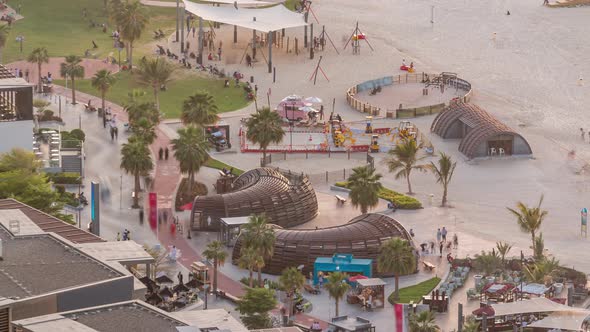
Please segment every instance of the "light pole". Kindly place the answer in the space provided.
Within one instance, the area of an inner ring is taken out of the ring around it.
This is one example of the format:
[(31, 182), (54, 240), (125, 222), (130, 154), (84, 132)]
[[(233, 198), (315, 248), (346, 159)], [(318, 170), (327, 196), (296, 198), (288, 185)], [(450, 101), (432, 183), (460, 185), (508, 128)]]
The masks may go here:
[(16, 41), (20, 43), (20, 53), (24, 52), (23, 51), (23, 41), (25, 40), (24, 36), (20, 35), (19, 34), (16, 38)]

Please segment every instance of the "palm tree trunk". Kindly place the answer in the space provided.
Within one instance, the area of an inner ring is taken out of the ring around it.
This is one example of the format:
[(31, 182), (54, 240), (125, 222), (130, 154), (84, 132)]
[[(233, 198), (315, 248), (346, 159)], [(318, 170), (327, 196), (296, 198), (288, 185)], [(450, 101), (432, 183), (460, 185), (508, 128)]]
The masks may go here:
[(249, 268), (249, 287), (252, 288), (253, 288), (253, 269), (251, 268)]
[(135, 180), (135, 190), (134, 188), (135, 194), (133, 200), (133, 208), (138, 208), (139, 206), (138, 202), (139, 200), (140, 181), (139, 173), (137, 171), (134, 176), (135, 177), (134, 182)]
[(410, 174), (409, 171), (406, 175), (406, 178), (408, 186), (408, 194), (412, 195), (413, 194), (410, 180)]
[(258, 277), (258, 283), (259, 287), (263, 287), (264, 285), (263, 286), (261, 271), (262, 267), (258, 267), (257, 271)]
[(107, 94), (103, 91), (101, 91), (101, 105), (102, 109), (103, 123), (103, 127), (107, 128), (106, 127), (106, 116), (105, 99), (105, 94)]
[(339, 315), (339, 299), (337, 298), (335, 298), (335, 317), (338, 317)]
[(263, 148), (263, 158), (262, 165), (260, 166), (265, 167), (266, 165), (266, 148)]
[(446, 206), (447, 200), (447, 185), (445, 185), (443, 186), (443, 190), (442, 205), (443, 207)]
[(395, 293), (394, 298), (395, 300), (399, 300), (399, 275), (397, 274), (394, 275), (395, 279)]
[(129, 43), (129, 51), (128, 58), (129, 66), (129, 70), (131, 70), (133, 65), (132, 57), (133, 55), (133, 43), (131, 40)]
[(213, 292), (216, 293), (217, 293), (217, 264), (217, 259), (214, 260), (213, 269), (214, 267), (213, 271), (214, 275), (213, 276)]
[(159, 93), (159, 87), (154, 86), (153, 93), (154, 91), (155, 104), (156, 108), (159, 112), (160, 109), (159, 98), (158, 91)]
[(187, 188), (188, 193), (186, 194), (191, 195), (192, 191), (193, 181), (193, 172), (189, 172), (189, 175), (187, 181), (188, 181)]
[[(41, 73), (42, 65), (40, 61), (38, 64), (38, 93), (42, 93), (42, 77)], [(67, 80), (67, 77), (66, 78)]]
[(533, 230), (531, 231), (532, 241), (533, 257), (536, 255), (536, 243), (535, 239), (536, 241), (535, 231)]
[(365, 205), (361, 205), (361, 212), (362, 214), (366, 214), (368, 210), (368, 209)]
[(75, 90), (76, 92), (75, 85), (75, 79), (73, 75), (71, 75), (72, 85), (72, 104), (74, 105), (78, 103), (76, 103)]

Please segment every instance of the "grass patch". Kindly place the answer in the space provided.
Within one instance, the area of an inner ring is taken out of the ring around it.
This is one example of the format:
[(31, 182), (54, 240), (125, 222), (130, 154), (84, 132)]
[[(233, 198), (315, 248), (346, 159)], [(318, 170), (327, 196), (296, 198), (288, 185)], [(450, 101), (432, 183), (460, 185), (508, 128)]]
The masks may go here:
[[(420, 201), (413, 197), (405, 195), (384, 187), (382, 187), (378, 194), (379, 198), (392, 202), (393, 202), (398, 209), (409, 209), (407, 210), (421, 209), (422, 205)], [(344, 188), (348, 188), (348, 181), (343, 181), (341, 182), (336, 182), (335, 186)]]
[[(73, 54), (82, 56), (87, 48), (90, 52), (103, 60), (110, 52), (117, 53), (110, 35), (113, 29), (109, 25), (105, 34), (100, 27), (90, 27), (90, 20), (100, 24), (105, 23), (109, 24), (103, 5), (103, 1), (95, 0), (19, 0), (18, 3), (22, 4), (21, 14), (25, 17), (13, 23), (3, 53), (3, 62), (7, 63), (25, 58), (34, 48), (46, 46), (51, 57), (64, 56)], [(175, 27), (175, 8), (149, 7), (150, 19), (148, 25), (138, 42), (137, 40), (134, 55), (138, 58), (146, 54), (153, 53), (153, 49), (141, 47), (153, 40), (153, 30), (161, 29), (166, 33), (171, 33)], [(20, 35), (24, 36), (23, 53), (19, 49), (19, 43), (14, 40)], [(92, 39), (99, 45), (99, 49), (92, 49)], [(84, 8), (88, 11), (87, 17), (83, 17), (82, 13)], [(18, 2), (12, 2), (11, 5), (16, 6)]]
[[(209, 158), (205, 164), (204, 166), (215, 169), (221, 170), (224, 168), (228, 169), (232, 169), (232, 166), (231, 166), (220, 161), (212, 158)], [(240, 169), (233, 167), (233, 169), (232, 174), (238, 176), (245, 172), (244, 171)]]
[[(178, 78), (167, 85), (167, 91), (162, 91), (159, 93), (160, 103), (160, 108), (166, 118), (179, 118), (181, 113), (182, 104), (185, 99), (199, 90), (204, 90), (210, 93), (213, 97), (216, 103), (220, 113), (232, 111), (245, 107), (248, 103), (245, 97), (243, 89), (232, 86), (228, 88), (224, 88), (224, 80), (217, 80), (209, 78), (200, 77), (195, 74), (189, 74), (183, 70), (179, 70), (179, 72), (175, 74)], [(127, 72), (116, 73), (117, 81), (106, 97), (106, 99), (120, 105), (126, 104), (129, 100), (128, 93), (134, 89), (138, 88), (147, 92), (143, 99), (153, 101), (153, 93), (150, 88), (143, 87), (136, 83), (131, 73)], [(91, 86), (90, 80), (78, 80), (76, 83), (76, 90), (99, 97), (99, 92)], [(65, 81), (61, 80), (56, 80), (54, 84), (65, 85)], [(100, 104), (97, 99), (96, 105)]]
[(292, 11), (295, 11), (295, 7), (301, 2), (298, 0), (286, 0), (284, 3), (285, 7), (286, 7)]
[(410, 303), (412, 300), (414, 303), (418, 303), (424, 295), (431, 293), (433, 289), (437, 286), (441, 279), (437, 277), (433, 278), (425, 281), (415, 285), (399, 289), (399, 299), (397, 302), (393, 300), (395, 291), (389, 295), (388, 300), (391, 304), (400, 303)]

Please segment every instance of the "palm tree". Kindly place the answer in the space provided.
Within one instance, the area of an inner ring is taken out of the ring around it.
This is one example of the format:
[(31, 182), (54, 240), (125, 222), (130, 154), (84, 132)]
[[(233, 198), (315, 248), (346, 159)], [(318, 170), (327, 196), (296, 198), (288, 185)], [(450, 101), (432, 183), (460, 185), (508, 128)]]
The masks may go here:
[(480, 254), (475, 254), (474, 266), (476, 270), (481, 271), (487, 276), (491, 275), (493, 272), (501, 266), (501, 260), (497, 253), (493, 250), (486, 253), (483, 249)]
[(135, 194), (133, 198), (133, 207), (138, 208), (139, 206), (140, 176), (147, 173), (153, 169), (153, 162), (147, 145), (139, 139), (135, 139), (123, 145), (121, 150), (122, 156), (120, 167), (128, 173), (133, 175), (135, 178)]
[(290, 316), (293, 311), (292, 306), (294, 294), (303, 287), (305, 283), (305, 276), (297, 268), (293, 267), (289, 267), (284, 270), (279, 278), (279, 283), (284, 291), (286, 292), (288, 300), (288, 316)]
[[(248, 223), (242, 227), (243, 245), (252, 248), (258, 253), (258, 255), (264, 259), (269, 259), (273, 256), (274, 250), (274, 244), (276, 240), (274, 232), (268, 225), (268, 220), (265, 215), (251, 215), (249, 219)], [(258, 279), (258, 283), (261, 288), (263, 285), (261, 272), (264, 264), (257, 266)]]
[(409, 321), (410, 328), (410, 332), (436, 332), (440, 331), (440, 327), (435, 324), (435, 319), (434, 314), (430, 311), (424, 311), (417, 314), (411, 314)]
[(496, 247), (498, 250), (499, 256), (500, 254), (501, 262), (502, 266), (505, 266), (505, 258), (506, 256), (510, 251), (512, 247), (513, 246), (505, 242), (499, 241), (501, 242), (496, 242)]
[(280, 143), (282, 140), (285, 133), (282, 127), (283, 120), (277, 112), (272, 111), (267, 107), (265, 107), (256, 113), (251, 115), (246, 122), (247, 133), (246, 134), (247, 139), (255, 144), (259, 144), (263, 152), (263, 167), (266, 163), (266, 151), (270, 143)]
[(71, 87), (72, 91), (72, 104), (76, 104), (75, 91), (75, 78), (84, 78), (84, 67), (80, 63), (82, 62), (82, 58), (78, 56), (74, 55), (69, 55), (71, 56), (66, 56), (64, 63), (61, 63), (60, 72), (61, 76), (65, 78), (68, 76), (71, 78), (72, 83)]
[(213, 292), (216, 293), (217, 289), (217, 277), (218, 267), (224, 264), (227, 257), (227, 254), (223, 248), (223, 244), (219, 241), (213, 241), (207, 245), (206, 250), (202, 253), (204, 257), (208, 260), (213, 260)]
[(264, 267), (264, 260), (258, 253), (254, 248), (244, 246), (240, 250), (240, 257), (238, 261), (239, 268), (247, 269), (249, 273), (249, 287), (252, 288), (254, 279), (253, 278), (253, 270), (259, 266)]
[(544, 259), (536, 262), (532, 265), (528, 265), (524, 266), (524, 275), (526, 280), (533, 283), (545, 283), (545, 279), (549, 276), (549, 277), (556, 273), (560, 265), (559, 261), (554, 258), (550, 259), (552, 260)]
[(135, 0), (136, 1), (127, 2), (118, 7), (118, 11), (114, 15), (114, 20), (120, 31), (121, 38), (127, 42), (127, 60), (129, 64), (129, 69), (132, 69), (133, 61), (133, 43), (139, 39), (149, 20), (149, 16), (147, 10), (140, 2)]
[(542, 210), (541, 207), (544, 197), (542, 194), (539, 201), (538, 206), (530, 208), (522, 202), (518, 202), (515, 209), (507, 208), (517, 219), (518, 226), (520, 227), (521, 231), (531, 234), (533, 253), (535, 253), (536, 244), (535, 241), (536, 237), (536, 233), (540, 228), (544, 219), (548, 213), (546, 210)]
[(539, 235), (535, 237), (534, 245), (534, 255), (533, 255), (535, 259), (542, 259), (544, 256), (544, 241), (543, 234), (542, 231)]
[(106, 108), (105, 103), (106, 94), (115, 83), (117, 78), (109, 71), (105, 69), (102, 69), (95, 73), (95, 74), (91, 79), (91, 85), (99, 91), (101, 95), (101, 102), (103, 113), (103, 124), (106, 123), (106, 117), (105, 112)]
[(479, 332), (480, 328), (479, 327), (479, 323), (473, 316), (469, 316), (464, 322), (462, 331), (465, 332)]
[(375, 174), (374, 168), (367, 166), (362, 166), (360, 167), (353, 168), (353, 172), (348, 179), (348, 183), (347, 187), (351, 190), (349, 194), (352, 204), (355, 208), (360, 206), (361, 212), (363, 214), (367, 213), (368, 209), (377, 206), (379, 201), (378, 193), (382, 186), (379, 181), (383, 175), (379, 174)]
[(437, 183), (439, 183), (443, 186), (442, 206), (445, 206), (447, 202), (447, 196), (448, 186), (451, 180), (456, 166), (456, 162), (453, 162), (450, 156), (446, 154), (441, 152), (440, 157), (438, 161), (438, 165), (433, 162), (430, 163), (430, 169), (433, 173), (437, 179)]
[(413, 195), (410, 179), (411, 170), (415, 169), (419, 171), (426, 171), (429, 167), (426, 165), (419, 165), (417, 164), (426, 157), (418, 157), (419, 147), (414, 139), (406, 139), (401, 143), (397, 144), (396, 147), (388, 152), (389, 156), (385, 160), (390, 172), (396, 172), (395, 179), (406, 178), (408, 186), (408, 193)]
[(49, 61), (49, 57), (47, 49), (44, 47), (38, 47), (40, 48), (36, 48), (28, 55), (27, 60), (30, 63), (34, 63), (38, 65), (38, 91), (41, 92), (42, 90), (42, 64), (44, 63), (48, 63)]
[(157, 111), (160, 109), (159, 100), (159, 92), (162, 87), (172, 80), (172, 75), (174, 71), (174, 67), (163, 58), (159, 57), (151, 58), (152, 59), (142, 58), (139, 64), (139, 69), (136, 76), (139, 83), (152, 88), (156, 107)]
[(128, 139), (130, 141), (134, 139), (138, 139), (148, 145), (152, 144), (157, 136), (156, 131), (155, 125), (151, 121), (146, 118), (141, 118), (132, 124), (132, 130), (134, 135)]
[(210, 94), (205, 91), (200, 91), (195, 94), (187, 98), (183, 103), (181, 119), (184, 124), (193, 124), (203, 126), (214, 124), (219, 120), (218, 111), (217, 107), (213, 98)]
[(160, 122), (160, 114), (153, 103), (149, 102), (141, 102), (134, 100), (125, 106), (125, 110), (128, 114), (129, 122), (132, 127), (141, 119), (144, 118), (151, 122), (156, 127)]
[(192, 188), (194, 181), (194, 174), (198, 172), (202, 165), (206, 162), (209, 157), (207, 150), (208, 148), (208, 143), (204, 137), (202, 130), (192, 126), (179, 129), (178, 132), (179, 137), (172, 140), (174, 155), (179, 162), (181, 172), (188, 174), (188, 187), (187, 185), (188, 194), (192, 194)]
[(2, 52), (8, 39), (9, 31), (10, 31), (10, 27), (9, 25), (5, 23), (0, 25), (0, 63), (2, 63)]
[(327, 279), (327, 283), (325, 286), (328, 291), (330, 297), (335, 300), (335, 316), (338, 317), (339, 315), (339, 302), (344, 296), (347, 292), (350, 286), (346, 281), (347, 275), (346, 273), (338, 272), (333, 272), (328, 275)]
[(412, 273), (416, 270), (416, 257), (411, 246), (407, 241), (400, 238), (392, 238), (381, 246), (381, 251), (378, 257), (377, 266), (378, 270), (382, 273), (394, 274), (395, 280), (395, 291), (394, 300), (399, 300), (399, 276)]

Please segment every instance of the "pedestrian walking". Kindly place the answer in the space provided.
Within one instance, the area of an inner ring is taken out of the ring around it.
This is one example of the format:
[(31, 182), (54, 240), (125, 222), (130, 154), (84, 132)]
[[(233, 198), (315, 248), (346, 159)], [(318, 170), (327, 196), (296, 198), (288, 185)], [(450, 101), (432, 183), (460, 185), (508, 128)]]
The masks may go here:
[(435, 244), (432, 240), (430, 243), (430, 253), (435, 254)]
[(115, 126), (114, 128), (114, 132), (115, 140), (119, 139), (118, 138), (118, 127)]
[(442, 237), (442, 234), (440, 228), (439, 229), (438, 227), (436, 236), (437, 242), (440, 242)]
[(163, 155), (164, 151), (162, 147), (161, 146), (158, 152), (159, 161), (160, 160), (164, 159), (163, 158)]
[(116, 239), (116, 241), (121, 241), (121, 236), (120, 232), (117, 232)]
[(442, 238), (443, 242), (446, 242), (447, 231), (445, 227), (443, 226), (441, 233), (442, 234)]
[(29, 69), (26, 69), (25, 72), (25, 79), (28, 83), (29, 81)]
[(456, 249), (458, 248), (458, 237), (456, 233), (453, 236), (453, 248)]
[(123, 238), (122, 236), (123, 241), (126, 241), (127, 239), (128, 234), (128, 230), (126, 228), (123, 233)]
[(439, 245), (440, 255), (441, 259), (442, 257), (443, 250), (444, 248), (444, 244), (442, 240)]
[(246, 54), (246, 62), (248, 67), (252, 67), (252, 59), (250, 55), (248, 54)]
[(23, 5), (19, 3), (17, 7), (17, 14), (21, 14), (22, 6)]
[(114, 128), (111, 127), (110, 130), (110, 134), (112, 142), (114, 139)]
[(195, 36), (196, 29), (194, 26), (192, 29), (193, 39)]
[(139, 220), (142, 225), (144, 218), (144, 211), (142, 207), (139, 211)]
[(221, 61), (222, 51), (221, 47), (219, 47), (218, 50), (218, 57), (219, 61)]
[(580, 128), (581, 136), (582, 140), (585, 141), (585, 132), (583, 128)]
[(169, 151), (168, 147), (166, 147), (164, 152), (165, 160), (168, 160), (169, 156)]
[(323, 273), (320, 272), (318, 279), (319, 287), (322, 288), (323, 286), (324, 280)]

